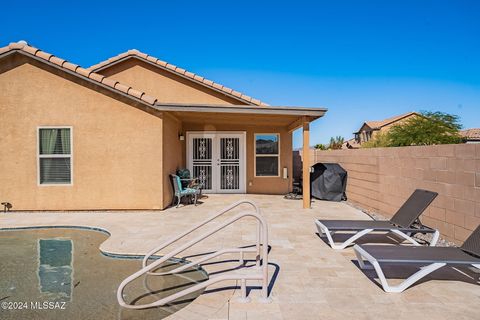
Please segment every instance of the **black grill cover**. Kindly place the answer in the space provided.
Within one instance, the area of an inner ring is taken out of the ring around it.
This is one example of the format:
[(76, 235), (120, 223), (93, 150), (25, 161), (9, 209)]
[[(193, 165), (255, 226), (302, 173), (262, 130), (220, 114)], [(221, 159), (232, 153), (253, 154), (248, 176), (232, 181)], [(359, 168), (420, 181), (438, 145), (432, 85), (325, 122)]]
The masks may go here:
[(323, 200), (338, 201), (346, 200), (346, 193), (345, 193), (347, 181), (347, 172), (339, 164), (333, 163), (318, 163), (313, 166), (313, 171), (311, 174), (311, 193), (313, 197)]

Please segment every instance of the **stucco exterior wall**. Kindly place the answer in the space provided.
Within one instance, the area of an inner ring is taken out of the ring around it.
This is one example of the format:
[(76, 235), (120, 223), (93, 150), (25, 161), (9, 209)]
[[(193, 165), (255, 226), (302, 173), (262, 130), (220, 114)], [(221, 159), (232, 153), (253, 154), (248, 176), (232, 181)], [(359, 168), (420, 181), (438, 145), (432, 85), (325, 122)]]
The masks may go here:
[(99, 71), (99, 73), (112, 78), (120, 82), (131, 85), (135, 88), (140, 88), (148, 94), (157, 98), (159, 102), (170, 103), (202, 104), (243, 104), (238, 101), (216, 91), (205, 87), (161, 69), (139, 60), (132, 58), (111, 66), (104, 70)]
[(347, 195), (349, 200), (363, 207), (391, 217), (401, 205), (416, 188), (420, 188), (438, 192), (438, 196), (422, 216), (421, 219), (424, 224), (439, 229), (443, 237), (461, 244), (480, 223), (480, 144), (459, 144), (455, 145), (421, 146), (417, 147), (379, 148), (351, 150), (330, 150), (326, 151), (314, 150), (310, 153), (312, 164), (319, 162), (332, 162), (341, 164), (348, 172)]
[(167, 207), (171, 204), (173, 196), (173, 189), (169, 175), (176, 172), (177, 169), (185, 167), (185, 163), (183, 155), (183, 145), (179, 139), (179, 135), (182, 131), (182, 123), (173, 117), (166, 115), (163, 122), (163, 187), (163, 208)]
[[(262, 194), (284, 194), (290, 191), (292, 183), (292, 134), (283, 128), (264, 126), (254, 126), (235, 124), (219, 124), (205, 125), (188, 123), (184, 123), (183, 128), (184, 132), (193, 131), (246, 131), (246, 185), (247, 193)], [(255, 150), (254, 133), (280, 133), (280, 156), (279, 177), (255, 177), (254, 172)], [(285, 180), (282, 176), (283, 167), (287, 167), (289, 177)], [(182, 149), (184, 153), (182, 158), (186, 159), (186, 149), (184, 140)]]
[[(22, 64), (12, 69), (8, 68), (9, 62), (2, 61), (2, 70), (0, 70), (0, 108), (2, 116), (2, 124), (0, 128), (0, 200), (11, 202), (14, 210), (79, 210), (102, 209), (161, 209), (163, 204), (162, 171), (162, 119), (111, 97), (81, 85), (71, 76), (62, 77), (46, 70), (50, 68), (34, 62), (10, 62)], [(73, 186), (46, 186), (38, 185), (37, 176), (37, 126), (73, 126)]]
[[(291, 189), (292, 163), (292, 138), (285, 128), (262, 126), (250, 126), (243, 124), (233, 124), (228, 120), (219, 125), (219, 120), (213, 120), (219, 115), (212, 115), (212, 121), (209, 125), (188, 123), (188, 121), (179, 123), (172, 119), (165, 117), (163, 134), (166, 142), (163, 147), (164, 151), (163, 161), (164, 165), (164, 183), (163, 202), (165, 207), (170, 203), (172, 195), (171, 185), (168, 175), (180, 167), (186, 167), (186, 141), (180, 142), (178, 136), (181, 131), (184, 135), (187, 131), (246, 131), (247, 137), (246, 173), (247, 193), (280, 194), (286, 193)], [(98, 72), (116, 80), (142, 89), (147, 93), (158, 98), (160, 102), (170, 103), (207, 104), (243, 104), (238, 101), (215, 91), (202, 86), (136, 59), (128, 59)], [(283, 167), (288, 167), (289, 179), (284, 179), (280, 177), (254, 177), (254, 133), (280, 133), (281, 152), (280, 165), (280, 175), (282, 175)]]
[[(246, 193), (283, 194), (290, 191), (292, 179), (292, 136), (285, 127), (295, 119), (272, 117), (253, 117), (251, 122), (225, 117), (216, 113), (204, 123), (193, 123), (172, 114), (154, 111), (106, 89), (24, 56), (13, 55), (0, 63), (0, 108), (3, 123), (0, 127), (0, 200), (12, 203), (14, 210), (101, 210), (164, 209), (171, 203), (172, 189), (169, 174), (186, 165), (186, 141), (180, 141), (179, 134), (186, 135), (186, 131), (246, 131)], [(177, 103), (240, 104), (237, 100), (136, 60), (132, 60), (105, 70), (104, 74), (114, 74), (115, 79), (146, 91), (164, 102)], [(72, 126), (73, 145), (72, 150), (72, 185), (40, 185), (38, 181), (38, 150), (37, 131), (40, 126)], [(280, 154), (279, 177), (254, 177), (254, 133), (280, 133)], [(283, 178), (283, 167), (288, 169), (288, 179)]]

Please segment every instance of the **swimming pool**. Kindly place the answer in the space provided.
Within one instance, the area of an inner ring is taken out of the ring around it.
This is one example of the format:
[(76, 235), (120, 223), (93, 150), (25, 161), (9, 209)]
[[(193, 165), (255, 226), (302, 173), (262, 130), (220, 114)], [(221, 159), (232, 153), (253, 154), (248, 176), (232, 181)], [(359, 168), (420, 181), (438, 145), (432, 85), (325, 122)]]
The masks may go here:
[[(98, 231), (57, 228), (14, 230), (0, 231), (0, 319), (161, 319), (183, 308), (200, 295), (201, 291), (182, 298), (167, 306), (143, 310), (129, 310), (119, 307), (116, 298), (117, 287), (124, 278), (140, 269), (142, 261), (128, 257), (117, 258), (106, 256), (100, 252), (99, 246), (109, 236)], [(179, 275), (159, 276), (149, 276), (133, 283), (125, 289), (126, 301), (140, 304), (152, 302), (208, 279), (206, 272), (199, 268), (189, 268)], [(174, 269), (181, 261), (170, 261), (164, 265), (165, 270)]]

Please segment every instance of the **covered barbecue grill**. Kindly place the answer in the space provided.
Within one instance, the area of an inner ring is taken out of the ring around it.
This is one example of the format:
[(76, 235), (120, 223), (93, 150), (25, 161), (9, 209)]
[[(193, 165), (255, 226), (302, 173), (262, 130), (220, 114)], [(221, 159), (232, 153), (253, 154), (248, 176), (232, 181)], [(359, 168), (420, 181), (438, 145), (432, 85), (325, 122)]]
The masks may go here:
[(318, 163), (312, 166), (311, 179), (311, 195), (317, 199), (333, 201), (341, 201), (347, 199), (345, 191), (347, 182), (347, 173), (338, 163)]

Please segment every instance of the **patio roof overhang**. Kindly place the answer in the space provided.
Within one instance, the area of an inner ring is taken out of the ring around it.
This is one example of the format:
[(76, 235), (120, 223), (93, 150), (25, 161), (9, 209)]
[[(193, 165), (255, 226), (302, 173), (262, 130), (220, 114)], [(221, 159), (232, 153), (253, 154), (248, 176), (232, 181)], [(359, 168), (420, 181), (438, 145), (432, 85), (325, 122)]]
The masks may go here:
[(298, 128), (303, 127), (303, 163), (302, 167), (303, 185), (303, 208), (310, 208), (310, 134), (310, 122), (322, 117), (327, 112), (327, 108), (290, 107), (282, 106), (265, 106), (233, 105), (217, 105), (195, 104), (188, 105), (182, 104), (164, 104), (156, 102), (154, 106), (158, 111), (166, 112), (182, 122), (193, 123), (211, 124), (218, 123), (240, 123), (250, 125), (256, 125), (281, 126), (287, 129), (291, 132)]
[(309, 123), (321, 117), (327, 112), (327, 108), (297, 107), (275, 106), (262, 107), (260, 106), (236, 105), (179, 104), (166, 104), (156, 103), (155, 108), (160, 111), (167, 112), (183, 122), (202, 123), (218, 123), (222, 122), (233, 123), (247, 123), (253, 125), (265, 125), (286, 127), (290, 131), (302, 127), (305, 122)]

